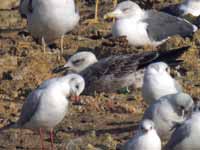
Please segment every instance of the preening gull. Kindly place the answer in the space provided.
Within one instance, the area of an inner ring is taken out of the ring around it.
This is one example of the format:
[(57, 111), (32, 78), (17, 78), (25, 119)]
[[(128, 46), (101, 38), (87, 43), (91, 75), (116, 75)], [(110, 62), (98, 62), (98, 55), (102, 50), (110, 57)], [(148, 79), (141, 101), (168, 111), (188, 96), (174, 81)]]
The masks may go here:
[(96, 57), (93, 53), (89, 52), (79, 52), (74, 55), (70, 57), (67, 63), (64, 67), (68, 70), (81, 74), (84, 78), (86, 82), (86, 87), (84, 91), (85, 94), (94, 94), (94, 92), (103, 92), (108, 93), (113, 92), (117, 92), (119, 89), (131, 86), (131, 87), (136, 88), (141, 88), (143, 80), (144, 73), (143, 72), (145, 67), (151, 63), (159, 61), (163, 61), (169, 63), (176, 62), (176, 59), (180, 56), (186, 51), (187, 51), (189, 47), (183, 47), (178, 49), (167, 51), (160, 51), (146, 52), (138, 54), (115, 55), (104, 58), (97, 61)]
[(200, 15), (200, 0), (184, 0), (182, 3), (168, 6), (160, 10), (163, 11), (172, 15), (177, 16), (183, 16), (189, 14), (190, 14), (197, 17)]
[(154, 101), (159, 99), (161, 97), (166, 95), (171, 94), (177, 93), (182, 91), (182, 88), (180, 84), (174, 79), (169, 74), (170, 70), (169, 66), (166, 63), (162, 62), (157, 62), (149, 65), (145, 70), (144, 75), (144, 79), (142, 87), (142, 95), (144, 100), (149, 104), (150, 104)]
[(142, 46), (146, 45), (157, 46), (161, 44), (174, 35), (179, 35), (184, 37), (189, 36), (191, 36), (197, 29), (197, 27), (183, 19), (170, 15), (166, 13), (160, 12), (153, 10), (146, 10), (146, 11), (140, 8), (140, 6), (135, 3), (131, 1), (124, 1), (120, 3), (119, 3), (112, 13), (111, 12), (105, 15), (104, 18), (113, 18), (113, 17), (117, 19), (112, 28), (112, 33), (114, 37), (122, 36), (126, 36), (130, 44), (136, 46)]
[(144, 114), (143, 119), (150, 119), (154, 122), (156, 131), (162, 140), (166, 140), (169, 139), (173, 131), (174, 127), (178, 122), (179, 124), (186, 120), (191, 114), (193, 109), (193, 99), (188, 94), (184, 93), (178, 93), (176, 94), (172, 94), (161, 97), (160, 99), (152, 103), (147, 109)]
[(200, 149), (200, 144), (199, 140), (200, 136), (200, 125), (199, 127), (200, 121), (200, 116), (199, 107), (198, 110), (195, 111), (190, 118), (181, 124), (177, 125), (176, 129), (172, 135), (170, 140), (169, 141), (166, 146), (166, 150), (195, 150)]
[(28, 29), (33, 37), (34, 38), (41, 42), (43, 46), (43, 50), (45, 51), (46, 45), (46, 43), (50, 44), (51, 43), (56, 39), (61, 37), (60, 43), (61, 45), (61, 54), (63, 51), (63, 41), (65, 33), (66, 33), (72, 30), (78, 23), (80, 17), (78, 12), (76, 10), (74, 0), (21, 0), (20, 5), (20, 13), (22, 16), (27, 18), (27, 23)]
[(161, 150), (161, 141), (155, 129), (154, 124), (151, 120), (150, 120), (147, 119), (142, 121), (139, 127), (139, 129), (134, 137), (130, 139), (127, 143), (125, 143), (124, 147), (121, 149), (126, 150)]
[[(43, 141), (42, 137), (43, 137), (42, 133), (43, 129), (50, 129), (51, 137), (51, 145), (53, 149), (53, 128), (62, 121), (68, 109), (68, 98), (71, 96), (79, 96), (82, 92), (84, 90), (85, 84), (84, 80), (80, 75), (76, 74), (69, 74), (67, 75), (62, 77), (50, 79), (45, 81), (36, 89), (29, 94), (22, 108), (21, 114), (19, 119), (16, 123), (12, 123), (0, 129), (0, 132), (10, 128), (18, 128), (35, 129), (40, 131), (41, 141)], [(42, 143), (42, 148), (44, 148), (44, 146)]]

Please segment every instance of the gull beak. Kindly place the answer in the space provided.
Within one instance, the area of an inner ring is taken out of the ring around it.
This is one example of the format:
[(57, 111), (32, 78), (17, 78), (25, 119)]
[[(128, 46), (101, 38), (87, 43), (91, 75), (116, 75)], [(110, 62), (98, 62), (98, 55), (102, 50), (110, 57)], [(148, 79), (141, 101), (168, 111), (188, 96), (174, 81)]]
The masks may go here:
[(65, 69), (69, 69), (70, 67), (68, 63), (67, 63), (63, 66)]
[(75, 93), (74, 95), (72, 95), (70, 99), (75, 103), (79, 103), (80, 101), (80, 96), (76, 95)]
[(115, 18), (119, 16), (121, 16), (122, 12), (120, 11), (122, 10), (116, 9), (115, 10), (104, 15), (104, 18), (105, 20), (111, 18), (111, 19)]
[(112, 18), (115, 18), (116, 17), (114, 12), (110, 12), (104, 15), (104, 20)]

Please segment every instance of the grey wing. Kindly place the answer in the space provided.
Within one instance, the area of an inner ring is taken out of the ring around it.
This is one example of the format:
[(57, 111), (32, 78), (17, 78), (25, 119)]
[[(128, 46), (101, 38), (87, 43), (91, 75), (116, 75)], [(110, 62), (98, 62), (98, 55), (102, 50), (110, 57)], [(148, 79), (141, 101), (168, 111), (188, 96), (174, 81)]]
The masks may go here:
[(189, 136), (191, 132), (191, 126), (187, 123), (182, 124), (181, 126), (177, 127), (175, 131), (173, 133), (168, 143), (166, 144), (165, 149), (167, 150), (171, 150), (180, 143), (186, 138), (189, 137)]
[(150, 62), (159, 56), (157, 52), (145, 52), (147, 53), (136, 54), (118, 55), (111, 56), (107, 58), (99, 60), (98, 62), (90, 67), (89, 67), (84, 71), (81, 74), (87, 75), (88, 77), (95, 76), (98, 78), (102, 76), (104, 76), (112, 74), (116, 77), (120, 78), (126, 74), (129, 74), (137, 71), (139, 67)]
[(32, 116), (34, 115), (37, 110), (40, 103), (40, 98), (42, 94), (42, 90), (36, 90), (32, 92), (31, 92), (27, 98), (22, 108), (22, 109), (21, 113), (20, 118), (17, 123), (20, 127), (21, 127), (27, 123), (27, 122), (31, 120)]
[(162, 101), (156, 101), (154, 102), (148, 107), (144, 113), (143, 118), (143, 119), (147, 119), (154, 120), (154, 115), (159, 115), (157, 113), (159, 110), (159, 106), (162, 105)]
[(33, 12), (32, 0), (21, 0), (20, 3), (19, 10), (20, 14), (23, 18), (27, 18), (27, 15)]
[(153, 115), (155, 107), (155, 104), (151, 104), (146, 110), (143, 116), (143, 119), (148, 119), (153, 120)]
[[(107, 58), (101, 60), (95, 64), (80, 73), (84, 78), (86, 83), (86, 90), (92, 89), (91, 91), (94, 89), (101, 89), (101, 86), (105, 84), (106, 86), (103, 91), (106, 91), (106, 87), (108, 92), (116, 91), (120, 88), (124, 87), (124, 85), (122, 85), (127, 83), (123, 82), (123, 78), (130, 74), (135, 73), (139, 68), (139, 67), (145, 63), (147, 63), (158, 57), (156, 52), (147, 52), (149, 53), (137, 54), (139, 55), (133, 54), (115, 56), (111, 56)], [(114, 84), (112, 86), (111, 82), (112, 83)], [(100, 85), (99, 86), (99, 87), (96, 86)], [(125, 86), (129, 86), (127, 85), (125, 85)], [(111, 90), (113, 91), (108, 91)]]
[(143, 21), (146, 22), (148, 24), (147, 29), (148, 36), (154, 41), (160, 41), (168, 39), (170, 36), (177, 35), (184, 36), (182, 37), (192, 36), (193, 32), (197, 31), (196, 30), (196, 27), (190, 23), (185, 20), (162, 12), (158, 12), (154, 10), (149, 10), (151, 11), (147, 11), (148, 17)]

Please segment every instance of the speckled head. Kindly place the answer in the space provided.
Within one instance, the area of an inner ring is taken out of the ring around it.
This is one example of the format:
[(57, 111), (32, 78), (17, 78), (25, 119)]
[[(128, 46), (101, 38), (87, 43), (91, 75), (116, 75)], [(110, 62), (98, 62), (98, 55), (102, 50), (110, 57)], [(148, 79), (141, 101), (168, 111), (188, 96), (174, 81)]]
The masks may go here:
[(98, 61), (96, 57), (92, 52), (85, 51), (83, 52), (79, 52), (74, 55), (70, 57), (67, 63), (67, 64), (64, 65), (64, 68), (66, 68), (70, 70), (78, 73), (82, 71), (88, 67), (92, 65)]

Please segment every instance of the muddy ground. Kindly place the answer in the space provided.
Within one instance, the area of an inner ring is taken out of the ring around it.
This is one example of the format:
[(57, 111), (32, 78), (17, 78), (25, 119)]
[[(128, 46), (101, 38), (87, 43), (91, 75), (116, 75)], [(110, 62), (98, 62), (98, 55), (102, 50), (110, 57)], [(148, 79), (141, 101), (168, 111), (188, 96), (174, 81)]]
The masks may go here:
[[(58, 62), (57, 55), (59, 45), (57, 40), (54, 47), (48, 49), (49, 53), (43, 53), (41, 45), (39, 45), (31, 38), (26, 29), (26, 21), (21, 18), (17, 9), (18, 1), (14, 0), (0, 0), (0, 92), (0, 127), (17, 120), (22, 105), (27, 95), (43, 81), (52, 77), (61, 75), (52, 72), (55, 68), (65, 63), (70, 55), (77, 51), (84, 50), (89, 50), (94, 52), (99, 59), (113, 54), (134, 53), (150, 50), (152, 49), (147, 47), (139, 49), (129, 46), (124, 38), (120, 39), (114, 39), (110, 38), (110, 29), (113, 21), (105, 21), (101, 18), (106, 12), (112, 8), (112, 0), (100, 0), (100, 23), (96, 24), (84, 24), (85, 19), (93, 18), (94, 12), (94, 4), (93, 0), (89, 1), (83, 0), (77, 2), (81, 16), (80, 24), (71, 32), (66, 35), (64, 40), (65, 50), (62, 58)], [(95, 96), (81, 96), (82, 105), (78, 105), (70, 104), (69, 111), (64, 120), (60, 125), (55, 128), (55, 143), (56, 149), (65, 150), (112, 150), (116, 149), (135, 133), (139, 121), (146, 107), (141, 97), (141, 91), (139, 90), (133, 93), (115, 94), (106, 94), (102, 93)], [(160, 50), (166, 50), (186, 45), (191, 45), (189, 51), (182, 57), (185, 61), (178, 69), (173, 71), (175, 77), (183, 86), (185, 91), (197, 99), (200, 95), (200, 30), (193, 37), (184, 39), (178, 36), (174, 37), (157, 49)], [(27, 149), (31, 149), (35, 150), (40, 148), (40, 143), (38, 133), (26, 130), (9, 130), (0, 134), (0, 149), (4, 150)], [(136, 1), (144, 8), (160, 8), (168, 3), (176, 1), (164, 1), (158, 0), (144, 1)], [(50, 147), (50, 142), (48, 133), (45, 134), (45, 143), (46, 147)]]

